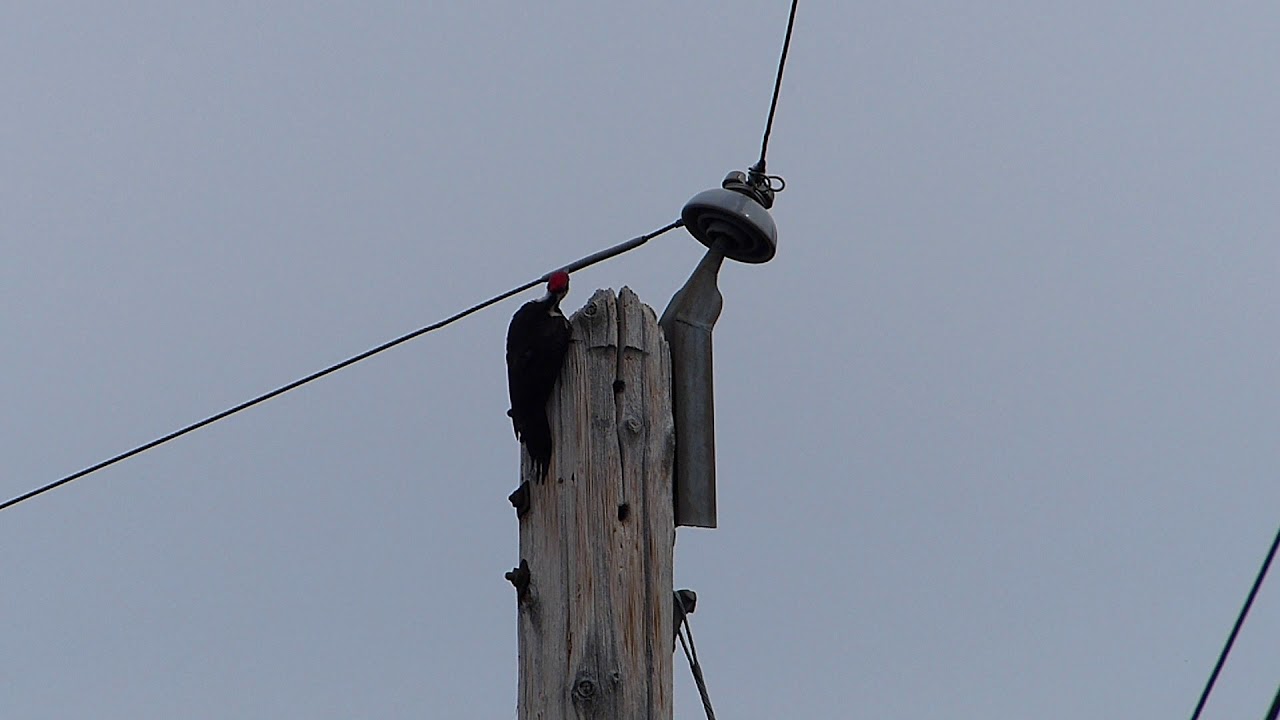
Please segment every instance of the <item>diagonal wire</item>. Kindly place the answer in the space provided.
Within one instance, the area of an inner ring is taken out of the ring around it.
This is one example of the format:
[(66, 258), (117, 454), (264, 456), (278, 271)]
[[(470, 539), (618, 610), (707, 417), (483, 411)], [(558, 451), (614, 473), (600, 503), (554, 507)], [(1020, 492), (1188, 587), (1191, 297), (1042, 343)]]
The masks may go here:
[[(706, 686), (701, 667), (697, 658), (696, 649), (694, 645), (692, 631), (686, 614), (681, 621), (681, 626), (677, 628), (677, 636), (688, 661), (708, 720), (715, 720), (715, 715)], [(687, 632), (688, 638), (687, 644), (685, 635)]]
[(797, 10), (798, 0), (792, 0), (788, 22), (783, 45), (776, 75), (774, 88), (765, 130), (763, 136), (760, 157), (758, 162), (752, 169), (760, 173), (764, 173), (766, 169), (766, 157), (769, 140), (778, 102), (784, 69), (791, 40)]
[[(437, 322), (406, 334), (211, 416), (67, 476), (6, 501), (0, 505), (0, 511), (127, 459), (271, 399), (413, 339), (443, 327), (528, 289), (550, 278), (551, 272)], [(683, 225), (682, 221), (678, 220), (657, 230), (577, 260), (559, 269), (573, 272), (638, 247), (651, 239)]]
[(1278, 529), (1270, 548), (1248, 595), (1205, 686), (1190, 720), (1198, 719), (1212, 690), (1218, 676), (1223, 667), (1254, 600), (1266, 576), (1270, 566), (1280, 544), (1280, 529)]

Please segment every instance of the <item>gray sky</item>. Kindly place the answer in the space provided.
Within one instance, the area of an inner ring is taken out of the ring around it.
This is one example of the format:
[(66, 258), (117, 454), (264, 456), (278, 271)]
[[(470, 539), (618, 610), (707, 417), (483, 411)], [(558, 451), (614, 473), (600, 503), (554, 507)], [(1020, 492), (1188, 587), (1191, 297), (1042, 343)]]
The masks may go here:
[[(1261, 2), (914, 3), (894, 2), (802, 2), (768, 164), (789, 183), (775, 207), (780, 252), (767, 266), (725, 265), (716, 347), (721, 528), (679, 533), (676, 583), (700, 592), (693, 628), (720, 717), (1178, 718), (1188, 716), (1280, 519), (1280, 338), (1278, 6)], [(589, 252), (667, 224), (689, 197), (755, 160), (788, 6), (780, 2), (342, 4), (9, 2), (0, 7), (0, 302), (0, 490), (6, 499), (428, 323)], [(516, 697), (514, 593), (501, 575), (518, 561), (516, 523), (505, 496), (516, 484), (518, 451), (507, 420), (502, 341), (515, 300), (0, 515), (0, 708), (6, 718), (511, 718)], [(1263, 589), (1204, 718), (1261, 718), (1280, 680), (1280, 584)], [(597, 287), (630, 286), (659, 311), (702, 254), (683, 232), (574, 277), (574, 309)], [(701, 717), (682, 658), (677, 671), (677, 717)]]

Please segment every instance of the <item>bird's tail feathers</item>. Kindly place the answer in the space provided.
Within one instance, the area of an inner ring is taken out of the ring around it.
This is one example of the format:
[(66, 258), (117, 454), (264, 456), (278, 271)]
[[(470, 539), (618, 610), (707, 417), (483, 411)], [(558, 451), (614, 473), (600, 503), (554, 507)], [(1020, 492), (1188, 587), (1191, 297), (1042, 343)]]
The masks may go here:
[(520, 423), (520, 437), (531, 458), (535, 474), (539, 482), (545, 481), (553, 451), (551, 431), (549, 424), (544, 414), (539, 413), (534, 417), (526, 418), (524, 422)]

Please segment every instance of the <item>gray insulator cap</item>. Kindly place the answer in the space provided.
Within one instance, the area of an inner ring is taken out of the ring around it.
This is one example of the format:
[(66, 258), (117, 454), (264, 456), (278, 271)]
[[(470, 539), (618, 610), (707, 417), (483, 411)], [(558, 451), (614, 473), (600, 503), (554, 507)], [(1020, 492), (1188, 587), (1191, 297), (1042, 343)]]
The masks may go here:
[(765, 263), (774, 257), (777, 244), (777, 232), (775, 224), (768, 211), (756, 201), (744, 194), (722, 188), (715, 188), (698, 193), (684, 206), (681, 216), (686, 228), (696, 239), (709, 248), (716, 248), (728, 258), (745, 263)]

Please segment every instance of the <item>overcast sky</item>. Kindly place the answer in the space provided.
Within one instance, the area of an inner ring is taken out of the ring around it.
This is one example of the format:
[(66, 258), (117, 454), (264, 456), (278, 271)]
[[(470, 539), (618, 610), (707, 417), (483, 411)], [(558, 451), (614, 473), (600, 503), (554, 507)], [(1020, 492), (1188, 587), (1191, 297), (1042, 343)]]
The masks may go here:
[[(1280, 6), (1273, 2), (802, 2), (801, 6), (768, 162), (789, 184), (777, 200), (778, 256), (765, 266), (724, 265), (725, 308), (715, 334), (720, 529), (680, 531), (675, 578), (701, 598), (692, 626), (720, 718), (1180, 718), (1189, 714), (1280, 520), (1280, 242)], [(688, 198), (756, 160), (788, 7), (785, 0), (738, 2), (494, 3), (11, 2), (0, 6), (0, 494), (10, 498), (452, 313), (578, 257), (667, 224)], [(7, 718), (510, 718), (516, 711), (516, 608), (503, 573), (518, 562), (516, 521), (505, 497), (517, 482), (518, 450), (509, 427), (502, 346), (515, 299), (192, 435), (0, 513), (0, 712)], [(1265, 585), (1203, 718), (1262, 718), (1280, 680), (1280, 577)], [(566, 307), (577, 308), (596, 288), (629, 286), (660, 312), (703, 253), (682, 231), (577, 275)], [(677, 658), (676, 717), (702, 717), (696, 692)]]

